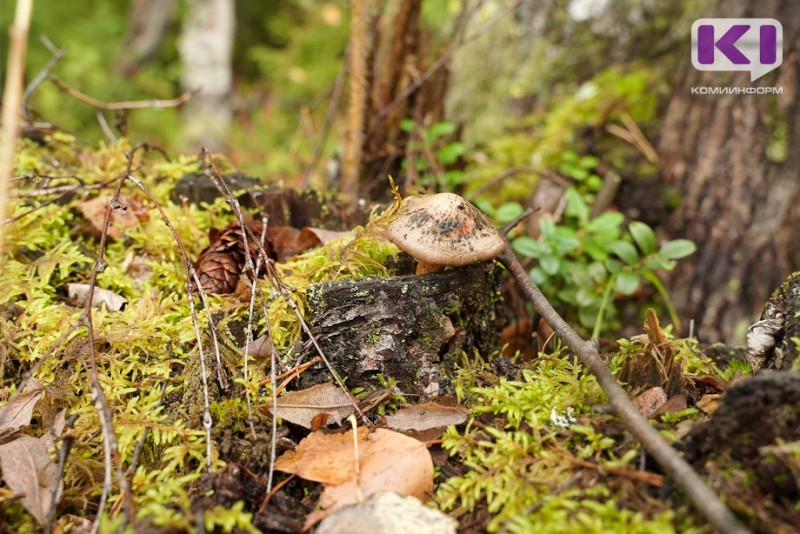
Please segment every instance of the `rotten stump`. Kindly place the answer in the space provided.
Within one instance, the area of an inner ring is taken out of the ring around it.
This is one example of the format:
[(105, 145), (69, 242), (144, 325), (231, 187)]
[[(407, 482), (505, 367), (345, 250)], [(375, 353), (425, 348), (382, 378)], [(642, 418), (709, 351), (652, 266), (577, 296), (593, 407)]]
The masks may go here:
[[(400, 276), (387, 279), (370, 278), (338, 281), (311, 286), (307, 292), (310, 327), (322, 350), (340, 376), (347, 379), (348, 387), (375, 387), (381, 385), (377, 375), (394, 380), (403, 394), (415, 394), (427, 399), (450, 390), (454, 373), (464, 354), (472, 355), (474, 350), (486, 356), (495, 344), (500, 327), (500, 316), (497, 312), (500, 295), (500, 268), (490, 262), (436, 273)], [(303, 388), (329, 379), (326, 372), (301, 374)]]

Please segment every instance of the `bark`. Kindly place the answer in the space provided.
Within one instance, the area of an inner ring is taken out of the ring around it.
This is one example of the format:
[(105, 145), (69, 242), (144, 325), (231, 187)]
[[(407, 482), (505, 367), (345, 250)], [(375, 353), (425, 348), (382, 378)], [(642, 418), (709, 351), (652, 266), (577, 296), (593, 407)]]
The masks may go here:
[(232, 118), (232, 114), (229, 96), (232, 88), (232, 49), (235, 24), (234, 0), (188, 0), (187, 12), (179, 45), (182, 67), (181, 81), (184, 91), (201, 91), (186, 104), (183, 110), (183, 131), (187, 144), (196, 146), (201, 145), (213, 150), (221, 147), (227, 137)]
[(139, 67), (153, 57), (161, 44), (175, 8), (176, 0), (136, 0), (131, 4), (129, 19), (129, 25), (123, 55), (121, 67), (122, 72), (129, 75), (136, 71)]
[[(348, 280), (311, 286), (307, 292), (311, 330), (333, 367), (347, 382), (349, 387), (378, 387), (377, 374), (393, 379), (402, 393), (431, 397), (451, 389), (451, 380), (464, 353), (471, 355), (474, 349), (485, 355), (494, 347), (499, 330), (496, 297), (499, 293), (499, 270), (492, 262), (437, 273), (401, 276), (385, 279)], [(327, 373), (306, 372), (301, 375), (301, 380), (328, 381)]]
[(662, 182), (680, 193), (681, 203), (670, 219), (669, 227), (675, 237), (685, 237), (698, 243), (698, 251), (691, 259), (681, 262), (669, 285), (670, 293), (682, 316), (696, 321), (698, 335), (707, 340), (743, 341), (744, 326), (753, 322), (770, 293), (800, 262), (800, 250), (796, 241), (796, 230), (800, 224), (800, 152), (793, 150), (800, 135), (800, 109), (797, 94), (800, 84), (800, 4), (789, 0), (722, 2), (713, 12), (715, 17), (774, 17), (782, 22), (784, 34), (784, 60), (782, 66), (751, 85), (783, 87), (783, 95), (691, 95), (691, 86), (750, 86), (749, 73), (700, 72), (692, 68), (688, 51), (662, 122), (658, 151), (663, 161)]

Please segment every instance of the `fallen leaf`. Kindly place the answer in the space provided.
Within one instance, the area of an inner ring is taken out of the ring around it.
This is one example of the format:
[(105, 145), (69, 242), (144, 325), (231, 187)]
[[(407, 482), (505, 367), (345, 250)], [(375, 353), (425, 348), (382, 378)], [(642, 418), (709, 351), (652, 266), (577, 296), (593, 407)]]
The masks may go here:
[[(121, 311), (128, 302), (125, 298), (109, 290), (97, 287), (95, 287), (92, 299), (92, 305), (97, 308), (101, 308), (104, 303), (108, 311)], [(69, 301), (73, 305), (77, 307), (84, 307), (88, 299), (89, 288), (89, 284), (75, 283), (67, 284)]]
[(631, 401), (642, 414), (647, 419), (651, 418), (658, 409), (668, 401), (668, 398), (663, 388), (659, 387), (652, 387), (639, 395)]
[(327, 243), (345, 236), (350, 236), (354, 233), (350, 231), (337, 231), (311, 227), (306, 227), (301, 230), (301, 234), (312, 234), (318, 241), (318, 243), (323, 244)]
[(31, 379), (26, 392), (17, 394), (13, 397), (4, 405), (0, 407), (0, 439), (10, 435), (22, 428), (30, 424), (32, 418), (35, 405), (41, 398), (43, 394), (43, 387), (42, 383), (35, 379)]
[[(121, 194), (119, 198), (119, 208), (112, 211), (107, 233), (110, 238), (117, 239), (121, 237), (123, 232), (137, 224), (140, 219), (146, 218), (146, 212), (143, 208), (141, 202), (137, 197), (129, 198)], [(83, 202), (78, 205), (78, 209), (90, 225), (89, 233), (94, 236), (101, 236), (103, 223), (108, 206), (111, 197), (102, 195)]]
[(278, 398), (275, 416), (290, 422), (310, 429), (315, 418), (323, 414), (327, 414), (330, 421), (337, 424), (354, 412), (354, 407), (349, 395), (338, 387), (331, 383), (323, 383), (304, 390), (290, 392)]
[(300, 443), (295, 451), (287, 452), (276, 461), (275, 468), (281, 471), (295, 474), (305, 479), (323, 483), (325, 487), (319, 501), (321, 510), (308, 515), (306, 527), (314, 524), (338, 509), (358, 502), (359, 498), (383, 491), (390, 491), (427, 500), (433, 492), (433, 462), (425, 445), (417, 440), (387, 429), (378, 429), (372, 432), (362, 427), (358, 429), (358, 457), (359, 473), (354, 469), (355, 455), (352, 430), (345, 433), (328, 435), (318, 432), (311, 434)]
[(428, 403), (405, 406), (399, 409), (395, 414), (386, 417), (387, 427), (401, 432), (413, 430), (420, 431), (443, 428), (464, 423), (467, 418), (468, 410), (458, 406), (447, 406), (429, 401)]
[(255, 339), (252, 344), (249, 351), (250, 356), (254, 358), (257, 362), (267, 360), (270, 358), (271, 354), (274, 349), (274, 345), (270, 336), (266, 334)]
[[(54, 490), (59, 482), (56, 464), (51, 459), (48, 454), (46, 440), (38, 439), (28, 435), (23, 435), (9, 442), (0, 445), (0, 466), (5, 483), (16, 493), (21, 495), (20, 502), (24, 507), (36, 520), (41, 526), (47, 522), (47, 513), (53, 503)], [(56, 502), (60, 496), (62, 487), (58, 487)]]
[(282, 262), (304, 251), (321, 243), (321, 241), (312, 233), (304, 233), (300, 230), (289, 226), (276, 226), (267, 228), (267, 238), (277, 256), (278, 261)]

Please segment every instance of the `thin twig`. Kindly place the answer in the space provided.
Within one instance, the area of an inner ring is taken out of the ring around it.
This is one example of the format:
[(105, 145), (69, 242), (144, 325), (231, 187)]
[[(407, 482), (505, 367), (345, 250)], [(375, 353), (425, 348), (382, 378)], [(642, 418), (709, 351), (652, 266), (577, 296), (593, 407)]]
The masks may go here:
[[(10, 39), (10, 44), (3, 97), (2, 108), (2, 146), (0, 150), (0, 222), (5, 219), (8, 185), (8, 180), (11, 178), (15, 162), (15, 151), (19, 134), (19, 112), (22, 98), (23, 82), (28, 36), (33, 4), (33, 0), (17, 0), (14, 20), (9, 29)], [(0, 256), (3, 251), (3, 232), (0, 230)]]
[(23, 94), (22, 105), (22, 111), (23, 117), (27, 122), (29, 119), (28, 102), (34, 93), (49, 76), (51, 72), (64, 56), (68, 54), (68, 49), (58, 49), (46, 36), (42, 35), (40, 39), (42, 42), (53, 54), (51, 58), (45, 66), (31, 81), (27, 86)]
[(102, 110), (111, 111), (139, 109), (159, 109), (177, 107), (183, 104), (192, 98), (199, 91), (188, 91), (177, 97), (172, 99), (164, 100), (157, 99), (134, 101), (112, 102), (105, 102), (85, 94), (70, 86), (57, 78), (51, 77), (50, 79), (59, 89), (73, 97), (87, 104)]
[(92, 527), (92, 534), (98, 531), (108, 496), (113, 489), (112, 476), (112, 466), (116, 473), (124, 507), (126, 523), (131, 524), (134, 519), (133, 503), (129, 483), (122, 469), (117, 438), (113, 426), (113, 413), (100, 384), (98, 375), (93, 318), (93, 299), (99, 273), (105, 270), (107, 264), (104, 259), (105, 250), (112, 213), (121, 207), (119, 200), (121, 189), (132, 169), (135, 152), (145, 147), (140, 145), (133, 148), (127, 155), (128, 159), (126, 172), (118, 182), (113, 195), (109, 201), (105, 212), (97, 255), (90, 278), (85, 311), (85, 324), (87, 328), (91, 388), (103, 435), (104, 461), (105, 469), (104, 482), (97, 517)]
[(716, 529), (727, 534), (748, 532), (741, 524), (733, 513), (729, 510), (686, 461), (671, 447), (657, 430), (651, 426), (634, 405), (600, 356), (596, 348), (591, 342), (583, 340), (552, 307), (545, 297), (532, 281), (508, 245), (498, 260), (509, 269), (527, 297), (531, 300), (536, 310), (578, 357), (584, 365), (596, 378), (598, 383), (606, 394), (611, 405), (625, 427), (650, 453), (665, 471), (685, 492), (695, 506)]
[(203, 425), (206, 432), (206, 467), (210, 472), (211, 468), (212, 445), (211, 432), (213, 425), (213, 421), (210, 411), (210, 399), (208, 383), (208, 374), (205, 362), (205, 354), (197, 316), (194, 292), (198, 292), (204, 300), (205, 295), (197, 274), (189, 259), (180, 237), (161, 206), (149, 190), (142, 182), (129, 174), (126, 178), (139, 188), (155, 206), (161, 216), (163, 221), (171, 233), (179, 249), (184, 266), (187, 282), (186, 293), (196, 339), (197, 339), (203, 389), (204, 410)]

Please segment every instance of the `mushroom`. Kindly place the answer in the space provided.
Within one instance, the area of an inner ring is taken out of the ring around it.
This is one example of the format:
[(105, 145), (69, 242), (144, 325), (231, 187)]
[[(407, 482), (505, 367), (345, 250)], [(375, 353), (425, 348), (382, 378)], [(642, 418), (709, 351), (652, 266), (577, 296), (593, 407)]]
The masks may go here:
[(505, 246), (505, 241), (486, 216), (473, 205), (458, 195), (449, 193), (409, 197), (403, 204), (395, 219), (388, 225), (387, 236), (393, 243), (416, 259), (419, 263), (416, 272), (420, 274), (440, 271), (446, 266), (462, 266), (493, 259), (501, 253)]

